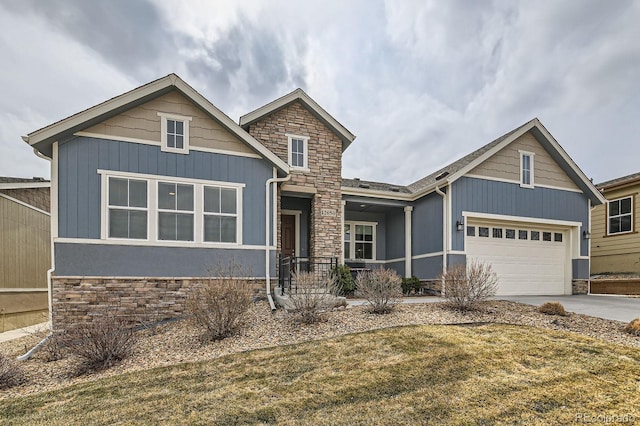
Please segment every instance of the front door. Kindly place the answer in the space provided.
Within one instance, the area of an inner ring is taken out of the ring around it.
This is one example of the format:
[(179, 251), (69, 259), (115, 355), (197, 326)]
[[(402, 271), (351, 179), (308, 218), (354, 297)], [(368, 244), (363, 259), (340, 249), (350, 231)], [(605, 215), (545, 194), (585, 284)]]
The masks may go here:
[(295, 215), (281, 215), (281, 248), (283, 257), (292, 257), (296, 255), (295, 250), (295, 243), (296, 239), (295, 230)]

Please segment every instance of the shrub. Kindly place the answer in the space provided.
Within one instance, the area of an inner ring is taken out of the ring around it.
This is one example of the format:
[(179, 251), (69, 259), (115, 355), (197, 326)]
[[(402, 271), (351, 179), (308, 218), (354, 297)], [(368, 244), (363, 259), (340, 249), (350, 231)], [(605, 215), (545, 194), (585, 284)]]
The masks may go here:
[(217, 270), (209, 280), (201, 285), (194, 287), (188, 296), (186, 306), (188, 311), (193, 317), (196, 324), (204, 330), (206, 340), (219, 340), (236, 334), (242, 329), (245, 315), (252, 304), (252, 286), (246, 278), (241, 278), (247, 276), (239, 265), (231, 264), (226, 267), (219, 265)]
[(69, 326), (61, 333), (53, 336), (56, 346), (64, 345), (69, 353), (80, 360), (76, 373), (81, 374), (93, 371), (107, 369), (131, 355), (137, 342), (137, 336), (130, 322), (121, 316), (118, 316), (115, 310), (108, 309), (100, 316), (93, 317), (90, 322), (74, 324)]
[(394, 270), (383, 268), (378, 268), (371, 271), (358, 274), (356, 281), (356, 285), (360, 293), (369, 303), (371, 312), (379, 314), (384, 314), (389, 313), (394, 310), (396, 304), (400, 302), (402, 295), (401, 279)]
[(404, 296), (408, 296), (412, 291), (417, 294), (420, 290), (422, 285), (420, 281), (415, 275), (410, 278), (402, 278), (402, 289)]
[(23, 372), (19, 365), (13, 360), (7, 357), (0, 353), (0, 390), (4, 390), (19, 385), (25, 381), (25, 377)]
[(558, 302), (547, 302), (536, 309), (541, 313), (549, 315), (567, 316), (568, 315), (564, 308), (562, 304)]
[(623, 330), (627, 333), (628, 333), (635, 336), (640, 336), (640, 318), (636, 318), (626, 325)]
[(444, 297), (453, 308), (464, 311), (476, 309), (480, 303), (495, 295), (497, 289), (498, 279), (490, 264), (477, 261), (473, 261), (466, 265), (459, 264), (449, 268), (441, 277), (444, 288)]
[(352, 294), (355, 289), (355, 281), (348, 265), (338, 265), (332, 269), (331, 273), (335, 278), (337, 286), (341, 289), (340, 294), (343, 295)]
[(289, 294), (289, 299), (297, 316), (298, 321), (305, 324), (310, 324), (319, 322), (323, 319), (322, 312), (325, 310), (334, 306), (336, 302), (335, 296), (341, 293), (340, 288), (335, 278), (331, 276), (327, 277), (318, 276), (311, 272), (300, 272), (294, 273), (292, 278), (295, 282), (296, 288), (293, 292)]

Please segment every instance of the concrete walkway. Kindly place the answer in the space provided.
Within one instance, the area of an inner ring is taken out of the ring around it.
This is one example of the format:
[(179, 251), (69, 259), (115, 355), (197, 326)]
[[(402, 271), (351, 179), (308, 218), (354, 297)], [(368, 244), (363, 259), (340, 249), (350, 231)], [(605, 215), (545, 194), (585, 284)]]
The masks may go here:
[(44, 323), (42, 323), (18, 329), (12, 330), (6, 332), (0, 333), (0, 343), (16, 339), (44, 330), (48, 330), (49, 325), (48, 321)]
[(561, 303), (567, 311), (606, 319), (628, 322), (636, 318), (640, 317), (640, 298), (623, 296), (585, 295), (562, 296), (508, 296), (496, 297), (496, 299), (508, 300), (531, 305), (539, 306), (546, 302), (555, 301)]

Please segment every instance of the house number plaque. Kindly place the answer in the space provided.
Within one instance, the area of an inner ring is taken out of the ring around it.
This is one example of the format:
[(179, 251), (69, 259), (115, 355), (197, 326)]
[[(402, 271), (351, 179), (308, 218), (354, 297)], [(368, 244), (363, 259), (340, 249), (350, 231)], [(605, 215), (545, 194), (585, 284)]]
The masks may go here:
[(331, 217), (335, 217), (337, 214), (336, 210), (334, 209), (321, 209), (321, 216)]

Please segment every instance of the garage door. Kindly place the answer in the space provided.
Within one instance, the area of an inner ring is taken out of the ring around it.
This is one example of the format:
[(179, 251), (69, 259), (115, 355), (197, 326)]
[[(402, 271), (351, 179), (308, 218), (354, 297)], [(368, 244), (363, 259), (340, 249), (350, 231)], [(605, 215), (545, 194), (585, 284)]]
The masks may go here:
[(490, 263), (497, 274), (499, 281), (497, 295), (553, 295), (564, 294), (565, 274), (567, 266), (567, 231), (562, 229), (540, 228), (534, 224), (530, 226), (525, 224), (513, 225), (506, 223), (474, 223), (470, 220), (466, 230), (465, 244), (468, 261), (474, 259)]

